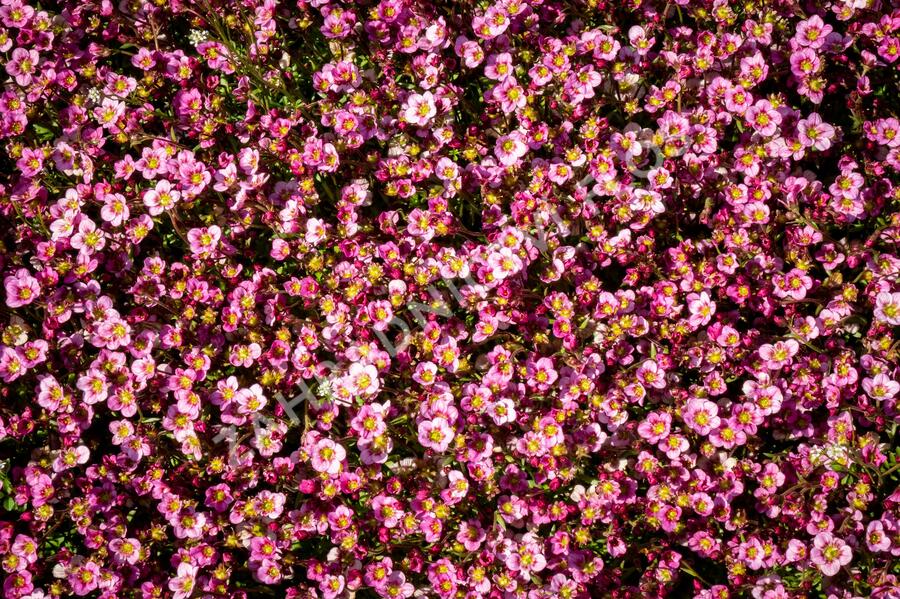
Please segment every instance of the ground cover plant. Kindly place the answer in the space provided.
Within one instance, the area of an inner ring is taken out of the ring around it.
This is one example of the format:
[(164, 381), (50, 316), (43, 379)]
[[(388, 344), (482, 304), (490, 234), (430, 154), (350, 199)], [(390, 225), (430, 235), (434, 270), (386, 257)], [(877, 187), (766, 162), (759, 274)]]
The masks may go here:
[(677, 598), (900, 597), (900, 452), (897, 435), (900, 381), (900, 4), (895, 0), (460, 0), (65, 0), (56, 2), (0, 0), (0, 574), (4, 597), (278, 598)]

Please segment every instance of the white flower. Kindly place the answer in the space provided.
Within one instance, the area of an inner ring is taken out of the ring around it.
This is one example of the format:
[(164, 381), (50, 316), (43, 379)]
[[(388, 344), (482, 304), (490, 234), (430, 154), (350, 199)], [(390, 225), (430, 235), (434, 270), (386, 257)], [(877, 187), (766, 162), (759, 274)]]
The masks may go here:
[(192, 45), (196, 46), (208, 40), (208, 34), (206, 31), (193, 29), (189, 32), (188, 39)]
[(329, 378), (320, 380), (317, 390), (317, 394), (324, 400), (332, 401), (334, 398), (333, 381)]
[(830, 444), (824, 448), (824, 456), (822, 456), (822, 460), (830, 466), (836, 465), (845, 466), (849, 463), (849, 452), (846, 446), (838, 444)]

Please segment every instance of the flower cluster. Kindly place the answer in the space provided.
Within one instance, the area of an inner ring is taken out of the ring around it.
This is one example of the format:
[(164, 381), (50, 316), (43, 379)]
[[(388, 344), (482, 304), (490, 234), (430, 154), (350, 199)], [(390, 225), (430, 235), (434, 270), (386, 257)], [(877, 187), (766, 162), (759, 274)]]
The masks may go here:
[(610, 597), (888, 598), (900, 595), (900, 14), (896, 0), (458, 0), (59, 0), (0, 0), (0, 580), (10, 599), (205, 597), (520, 599)]

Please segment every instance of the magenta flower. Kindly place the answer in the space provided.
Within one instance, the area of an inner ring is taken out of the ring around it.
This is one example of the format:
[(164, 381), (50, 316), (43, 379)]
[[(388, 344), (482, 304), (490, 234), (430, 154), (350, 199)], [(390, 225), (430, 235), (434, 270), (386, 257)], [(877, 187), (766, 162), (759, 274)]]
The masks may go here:
[(688, 302), (688, 307), (691, 313), (689, 320), (691, 326), (697, 327), (708, 323), (716, 310), (716, 304), (705, 291), (698, 294), (689, 294), (687, 298)]
[(125, 113), (125, 104), (122, 102), (113, 98), (104, 98), (100, 105), (93, 110), (93, 114), (98, 123), (105, 129), (116, 129), (119, 120)]

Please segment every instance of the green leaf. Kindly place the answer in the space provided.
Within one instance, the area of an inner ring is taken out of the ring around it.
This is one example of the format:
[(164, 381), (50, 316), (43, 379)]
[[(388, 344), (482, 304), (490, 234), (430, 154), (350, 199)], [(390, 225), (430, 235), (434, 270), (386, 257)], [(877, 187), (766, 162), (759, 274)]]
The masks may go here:
[(3, 509), (10, 512), (14, 512), (21, 511), (19, 507), (12, 496), (6, 496), (3, 500)]
[(34, 122), (33, 126), (39, 140), (43, 142), (49, 141), (56, 137), (56, 134), (51, 130), (39, 124), (35, 123)]

